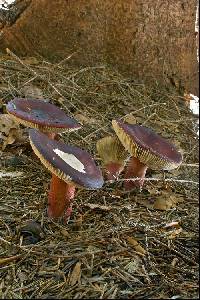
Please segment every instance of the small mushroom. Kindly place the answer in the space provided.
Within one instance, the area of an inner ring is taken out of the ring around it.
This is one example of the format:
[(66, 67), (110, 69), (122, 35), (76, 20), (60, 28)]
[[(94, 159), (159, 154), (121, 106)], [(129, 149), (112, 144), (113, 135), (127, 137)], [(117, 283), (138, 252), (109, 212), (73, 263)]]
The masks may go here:
[(91, 189), (98, 189), (102, 187), (103, 183), (103, 178), (100, 170), (96, 165), (93, 159), (89, 153), (77, 147), (65, 144), (62, 142), (51, 139), (46, 135), (34, 129), (29, 129), (29, 136), (32, 148), (41, 161), (52, 174), (48, 199), (48, 216), (52, 218), (58, 218), (64, 216), (65, 219), (70, 217), (72, 207), (72, 203), (74, 196), (76, 187)]
[(131, 190), (132, 188), (137, 187), (142, 188), (147, 168), (150, 168), (154, 170), (171, 170), (178, 167), (182, 162), (182, 157), (181, 153), (177, 150), (175, 146), (162, 137), (157, 134), (149, 128), (140, 125), (132, 124), (127, 124), (118, 119), (112, 121), (112, 125), (119, 139), (125, 148), (132, 156), (128, 163), (127, 169), (125, 173), (125, 179), (132, 178), (141, 178), (137, 180), (125, 181), (124, 186), (127, 191)]
[(128, 153), (127, 152), (124, 148), (117, 136), (107, 136), (98, 140), (96, 145), (97, 151), (99, 156), (102, 161), (106, 174), (108, 180), (114, 180), (118, 179), (118, 177), (123, 170), (125, 165), (125, 162), (128, 157)]
[(38, 129), (48, 135), (50, 138), (54, 139), (58, 133), (62, 133), (62, 132), (75, 130), (81, 128), (81, 125), (74, 119), (66, 115), (65, 112), (56, 106), (47, 102), (43, 100), (33, 99), (15, 98), (9, 102), (6, 107), (8, 114), (10, 114), (17, 123), (20, 123), (28, 127), (34, 128)]

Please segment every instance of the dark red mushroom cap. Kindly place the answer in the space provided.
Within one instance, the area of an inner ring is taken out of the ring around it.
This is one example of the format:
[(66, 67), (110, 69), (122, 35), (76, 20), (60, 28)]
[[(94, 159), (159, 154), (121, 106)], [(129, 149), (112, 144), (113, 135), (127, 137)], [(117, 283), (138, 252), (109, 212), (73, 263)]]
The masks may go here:
[(68, 183), (72, 182), (78, 185), (78, 186), (90, 189), (97, 189), (102, 187), (103, 183), (103, 178), (100, 169), (96, 166), (95, 162), (91, 156), (88, 152), (77, 147), (65, 144), (63, 142), (50, 139), (48, 136), (34, 129), (29, 129), (29, 136), (31, 145), (34, 151), (44, 165), (53, 173), (60, 178)]
[(8, 113), (11, 114), (14, 119), (18, 122), (28, 127), (35, 128), (39, 129), (44, 132), (53, 132), (58, 133), (79, 129), (81, 126), (76, 120), (66, 115), (61, 109), (54, 105), (44, 101), (45, 100), (29, 99), (19, 98), (15, 98), (9, 102), (6, 107)]
[(177, 150), (175, 146), (162, 137), (157, 134), (152, 130), (146, 127), (140, 125), (132, 124), (127, 124), (122, 121), (118, 119), (119, 120), (113, 120), (112, 123), (114, 129), (118, 137), (124, 146), (129, 152), (133, 156), (139, 159), (142, 163), (146, 165), (152, 169), (159, 170), (159, 169), (168, 170), (174, 169), (180, 165), (182, 161), (182, 157), (181, 153)]

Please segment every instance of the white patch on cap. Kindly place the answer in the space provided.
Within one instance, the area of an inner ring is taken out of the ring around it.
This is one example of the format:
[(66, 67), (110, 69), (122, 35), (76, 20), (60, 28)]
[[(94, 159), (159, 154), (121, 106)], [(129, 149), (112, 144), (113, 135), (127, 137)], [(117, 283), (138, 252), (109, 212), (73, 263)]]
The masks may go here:
[(53, 149), (54, 152), (69, 165), (74, 169), (82, 173), (86, 173), (85, 170), (84, 165), (72, 154), (67, 153), (62, 151), (58, 149)]

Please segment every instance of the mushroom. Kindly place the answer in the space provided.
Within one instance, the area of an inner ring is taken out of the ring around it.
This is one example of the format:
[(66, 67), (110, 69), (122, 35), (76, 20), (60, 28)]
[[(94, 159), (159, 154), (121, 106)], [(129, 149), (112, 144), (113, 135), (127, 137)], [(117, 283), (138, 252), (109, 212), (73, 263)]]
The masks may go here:
[(89, 153), (77, 147), (65, 144), (61, 141), (58, 141), (51, 139), (46, 135), (34, 129), (29, 129), (29, 136), (32, 149), (49, 171), (52, 172), (52, 177), (50, 185), (50, 189), (48, 199), (48, 216), (51, 218), (58, 218), (64, 216), (65, 219), (70, 217), (72, 209), (72, 203), (75, 193), (75, 188), (77, 187), (89, 189), (98, 189), (102, 187), (103, 183), (103, 178), (100, 170), (96, 165), (93, 159)]
[(141, 178), (133, 181), (125, 181), (124, 186), (126, 191), (130, 191), (132, 188), (137, 187), (142, 188), (147, 168), (150, 168), (154, 170), (171, 170), (178, 167), (182, 162), (182, 157), (181, 153), (177, 150), (175, 146), (149, 128), (140, 125), (132, 124), (127, 124), (118, 119), (112, 121), (112, 125), (119, 139), (125, 148), (132, 156), (129, 161), (125, 173), (125, 179), (132, 178)]
[(10, 114), (16, 122), (20, 123), (28, 127), (34, 128), (38, 129), (48, 135), (52, 139), (56, 138), (57, 133), (61, 133), (62, 132), (75, 130), (81, 128), (81, 126), (76, 120), (72, 118), (67, 116), (64, 111), (63, 111), (58, 107), (43, 100), (34, 99), (14, 98), (13, 100), (9, 101), (6, 107), (8, 114)]
[(102, 161), (106, 174), (108, 180), (113, 180), (118, 179), (119, 174), (123, 171), (125, 164), (126, 159), (128, 158), (128, 154), (119, 140), (117, 136), (107, 136), (98, 140), (96, 145), (97, 151), (99, 156)]

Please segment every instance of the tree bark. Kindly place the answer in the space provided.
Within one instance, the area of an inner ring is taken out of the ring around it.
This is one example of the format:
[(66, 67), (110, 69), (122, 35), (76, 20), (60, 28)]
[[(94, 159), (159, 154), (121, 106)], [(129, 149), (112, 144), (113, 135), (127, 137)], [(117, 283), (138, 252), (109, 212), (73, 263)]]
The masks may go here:
[(55, 1), (43, 0), (22, 0), (17, 1), (22, 7), (24, 3), (28, 6), (10, 22), (4, 22), (0, 35), (0, 51), (5, 51), (6, 47), (21, 56), (41, 56), (52, 61), (59, 61), (73, 54), (68, 62), (72, 65), (81, 66), (91, 66), (102, 64), (108, 64), (112, 65), (123, 73), (139, 83), (152, 84), (156, 83), (166, 86), (172, 85), (181, 91), (185, 90), (198, 95), (198, 70), (195, 28), (196, 0), (125, 0), (75, 0), (59, 0)]

